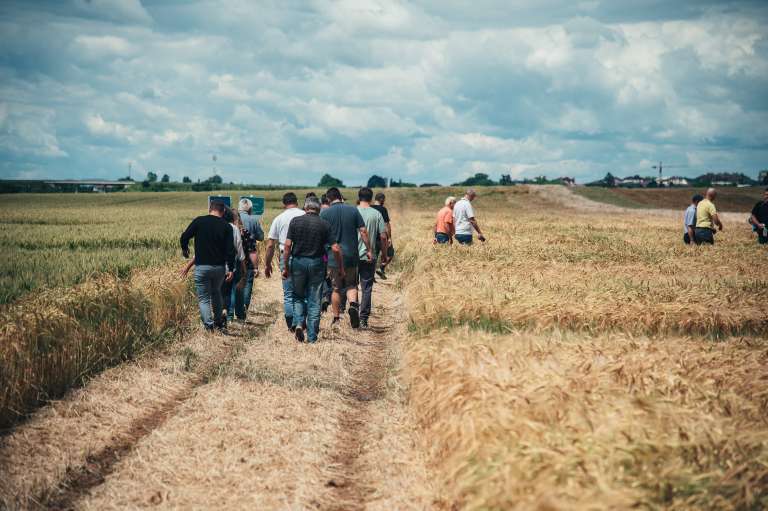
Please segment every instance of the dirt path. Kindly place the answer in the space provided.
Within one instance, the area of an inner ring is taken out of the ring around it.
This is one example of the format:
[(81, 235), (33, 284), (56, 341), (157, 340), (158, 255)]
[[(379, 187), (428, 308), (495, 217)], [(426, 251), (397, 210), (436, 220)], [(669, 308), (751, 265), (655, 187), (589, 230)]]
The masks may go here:
[[(291, 337), (274, 305), (280, 297), (279, 280), (260, 282), (261, 302), (252, 308), (253, 317), (270, 322), (261, 329), (256, 324), (227, 338), (191, 339), (159, 357), (107, 371), (89, 385), (21, 426), (0, 445), (0, 469), (14, 473), (7, 483), (0, 483), (0, 501), (12, 508), (99, 509), (133, 508), (322, 509), (429, 509), (434, 495), (408, 411), (400, 376), (400, 348), (404, 333), (403, 309), (394, 287), (381, 282), (374, 294), (375, 307), (370, 330), (353, 332), (347, 324), (331, 332), (328, 314), (322, 321), (320, 342), (315, 345), (299, 344)], [(67, 410), (68, 419), (61, 423), (61, 414), (50, 409)]]

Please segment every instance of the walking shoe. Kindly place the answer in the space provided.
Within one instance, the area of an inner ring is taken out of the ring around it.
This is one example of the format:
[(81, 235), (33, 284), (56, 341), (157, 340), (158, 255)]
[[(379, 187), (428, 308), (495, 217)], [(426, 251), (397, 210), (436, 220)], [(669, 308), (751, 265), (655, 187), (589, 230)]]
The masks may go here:
[(295, 330), (293, 326), (293, 317), (290, 317), (286, 316), (285, 318), (286, 324), (289, 330), (289, 331), (294, 332)]
[(387, 277), (384, 269), (383, 268), (379, 268), (381, 269), (376, 270), (376, 274), (383, 280), (387, 280)]
[(369, 327), (368, 320), (366, 319), (361, 319), (360, 322), (360, 328), (363, 329), (368, 329)]
[(295, 329), (295, 336), (298, 342), (304, 342), (305, 337), (303, 328), (300, 326)]
[(324, 299), (321, 304), (321, 313), (323, 313), (327, 312), (328, 308), (329, 308), (330, 302)]
[(353, 329), (359, 328), (360, 324), (360, 320), (358, 307), (356, 303), (351, 303), (349, 309), (348, 313), (350, 318), (350, 323)]

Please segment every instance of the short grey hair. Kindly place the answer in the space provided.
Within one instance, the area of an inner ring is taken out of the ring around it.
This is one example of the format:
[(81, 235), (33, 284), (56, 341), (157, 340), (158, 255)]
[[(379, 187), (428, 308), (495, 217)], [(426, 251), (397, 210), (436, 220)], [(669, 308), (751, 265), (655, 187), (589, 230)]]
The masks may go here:
[(477, 195), (475, 190), (472, 188), (468, 188), (465, 193), (466, 196), (475, 196)]
[(253, 206), (252, 201), (246, 198), (241, 198), (239, 201), (239, 205), (238, 209), (241, 211), (245, 211), (246, 212), (251, 210)]
[(445, 206), (449, 206), (451, 203), (455, 203), (456, 201), (456, 197), (452, 196), (450, 196), (446, 198), (445, 202)]
[(319, 212), (321, 208), (320, 200), (316, 197), (306, 197), (304, 204), (304, 209), (307, 210), (307, 209), (317, 211)]

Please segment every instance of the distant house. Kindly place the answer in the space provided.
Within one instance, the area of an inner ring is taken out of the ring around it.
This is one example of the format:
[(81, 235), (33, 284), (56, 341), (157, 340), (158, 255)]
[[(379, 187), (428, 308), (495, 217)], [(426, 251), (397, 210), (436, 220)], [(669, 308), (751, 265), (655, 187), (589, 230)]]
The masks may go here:
[(711, 184), (713, 186), (736, 186), (738, 183), (734, 181), (728, 180), (720, 180), (716, 181), (712, 181)]
[(575, 186), (575, 179), (570, 177), (564, 176), (566, 177), (562, 177), (558, 178), (558, 182), (559, 180), (563, 185), (571, 187)]
[(646, 187), (650, 181), (648, 178), (644, 178), (638, 175), (633, 176), (629, 176), (625, 178), (618, 178), (618, 177), (614, 179), (614, 186), (621, 187)]
[(691, 184), (687, 178), (679, 176), (671, 176), (669, 177), (664, 177), (659, 180), (659, 184), (665, 187), (684, 186), (688, 186)]

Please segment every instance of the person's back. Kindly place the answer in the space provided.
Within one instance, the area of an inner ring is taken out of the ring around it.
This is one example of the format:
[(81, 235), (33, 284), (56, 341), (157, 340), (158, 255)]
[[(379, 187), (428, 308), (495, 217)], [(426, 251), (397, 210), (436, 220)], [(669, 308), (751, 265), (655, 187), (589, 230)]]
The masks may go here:
[(717, 212), (714, 204), (707, 197), (699, 202), (696, 208), (696, 228), (713, 229), (713, 218)]
[(289, 227), (290, 239), (292, 240), (291, 253), (293, 257), (321, 258), (325, 255), (327, 242), (331, 228), (330, 224), (316, 214), (307, 214), (295, 217), (291, 222)]
[(194, 236), (194, 247), (195, 251), (194, 260), (196, 265), (212, 265), (217, 266), (227, 264), (229, 257), (229, 250), (234, 251), (233, 235), (230, 225), (223, 219), (213, 215), (205, 215), (196, 217), (182, 236), (182, 244)]
[(264, 241), (264, 233), (258, 221), (258, 217), (250, 214), (246, 212), (241, 211), (240, 214), (242, 224), (244, 228), (250, 233), (254, 240), (259, 241)]
[(291, 220), (299, 216), (303, 216), (305, 213), (301, 208), (296, 207), (286, 209), (275, 218), (270, 226), (268, 237), (271, 239), (278, 241), (280, 251), (282, 251), (284, 246), (288, 230)]
[[(386, 228), (384, 219), (381, 213), (372, 205), (369, 207), (358, 206), (357, 210), (359, 211), (368, 232), (369, 240), (378, 240), (382, 233), (386, 232)], [(367, 249), (361, 237), (358, 232), (358, 254), (361, 261), (367, 260)]]
[(453, 222), (453, 211), (450, 207), (446, 205), (438, 212), (436, 220), (436, 226), (435, 233), (441, 233), (447, 235), (451, 235), (451, 225)]
[(470, 201), (466, 198), (461, 198), (455, 205), (452, 212), (454, 221), (455, 235), (472, 235), (472, 225), (469, 218), (474, 218), (474, 211)]
[[(343, 263), (345, 267), (357, 267), (359, 262), (358, 245), (358, 229), (366, 225), (356, 207), (339, 202), (334, 202), (331, 207), (321, 211), (320, 217), (325, 220), (330, 224), (332, 237), (341, 246), (343, 258)], [(329, 267), (335, 267), (335, 263), (329, 251)]]

